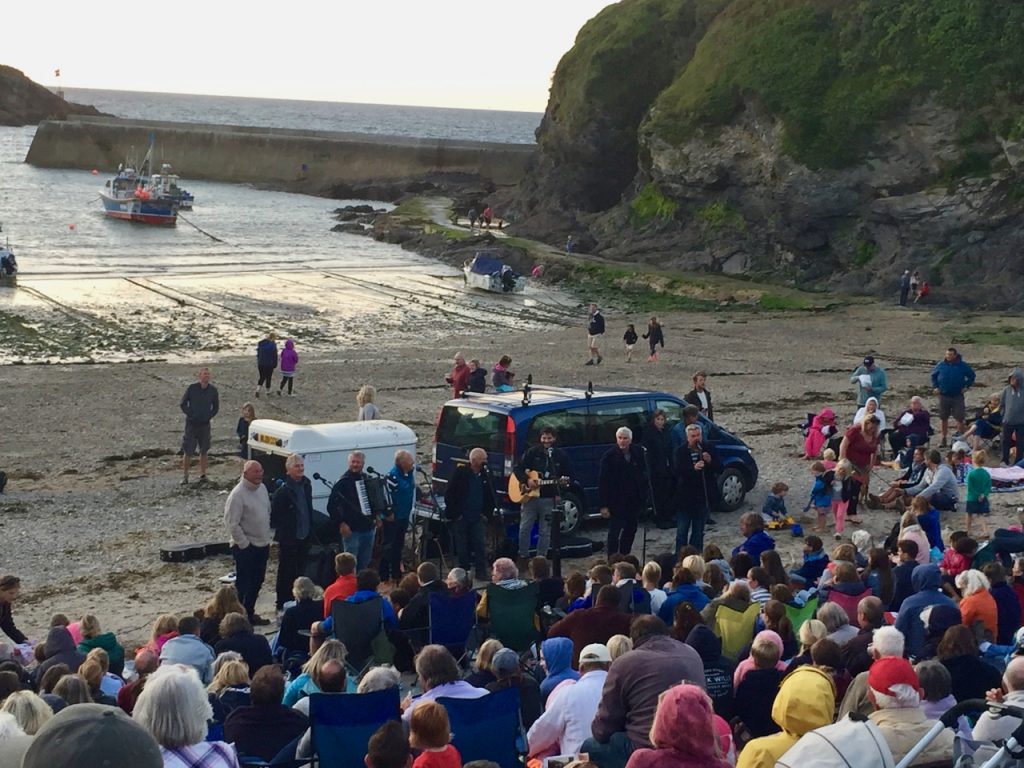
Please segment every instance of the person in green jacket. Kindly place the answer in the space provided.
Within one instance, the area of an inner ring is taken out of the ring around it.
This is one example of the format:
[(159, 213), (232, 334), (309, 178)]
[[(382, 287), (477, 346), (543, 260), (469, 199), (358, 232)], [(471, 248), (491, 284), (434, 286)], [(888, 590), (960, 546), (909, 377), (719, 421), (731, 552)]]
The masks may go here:
[[(862, 408), (870, 397), (875, 397), (881, 407), (882, 394), (888, 389), (886, 372), (881, 367), (876, 365), (874, 357), (870, 355), (863, 357), (863, 364), (855, 369), (850, 378), (850, 382), (857, 385), (857, 406)], [(866, 386), (861, 376), (869, 376), (870, 384)]]
[(94, 648), (102, 648), (107, 654), (109, 659), (110, 673), (120, 676), (124, 669), (124, 649), (117, 641), (115, 635), (110, 632), (103, 633), (98, 619), (94, 614), (87, 614), (82, 617), (80, 624), (80, 629), (82, 633), (82, 639), (76, 649), (81, 653), (86, 654)]
[(989, 534), (987, 520), (990, 510), (989, 497), (991, 493), (992, 485), (991, 475), (985, 467), (987, 453), (983, 450), (977, 450), (972, 455), (973, 467), (966, 477), (966, 522), (965, 531), (970, 537), (973, 517), (978, 515), (982, 531), (982, 537), (987, 538)]

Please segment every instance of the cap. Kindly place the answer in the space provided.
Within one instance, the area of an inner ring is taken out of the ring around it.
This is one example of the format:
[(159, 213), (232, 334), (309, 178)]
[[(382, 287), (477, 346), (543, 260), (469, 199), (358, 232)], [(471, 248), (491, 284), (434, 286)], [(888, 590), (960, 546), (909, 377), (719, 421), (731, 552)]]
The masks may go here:
[(610, 652), (605, 644), (597, 643), (586, 645), (582, 650), (579, 657), (579, 663), (590, 662), (599, 662), (610, 663), (612, 660)]
[(96, 704), (78, 704), (61, 710), (39, 729), (23, 760), (23, 768), (74, 768), (89, 765), (111, 768), (162, 768), (163, 761), (158, 744), (146, 729), (117, 708)]
[(916, 690), (920, 688), (920, 683), (918, 677), (909, 661), (900, 657), (884, 657), (874, 661), (868, 672), (868, 686), (875, 691), (891, 696), (895, 694), (892, 688), (896, 685), (907, 685)]
[(874, 356), (868, 355), (863, 358), (863, 362), (864, 366), (869, 367), (873, 366), (875, 361)]
[(520, 660), (518, 654), (513, 650), (509, 648), (503, 648), (496, 652), (492, 659), (491, 668), (494, 673), (503, 672), (513, 672), (519, 670), (520, 666)]

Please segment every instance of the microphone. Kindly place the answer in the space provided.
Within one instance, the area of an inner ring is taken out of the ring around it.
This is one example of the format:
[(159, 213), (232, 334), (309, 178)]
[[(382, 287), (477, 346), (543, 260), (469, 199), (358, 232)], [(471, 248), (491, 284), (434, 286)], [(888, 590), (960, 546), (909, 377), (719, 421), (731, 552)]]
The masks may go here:
[(547, 456), (549, 459), (553, 457), (553, 447), (548, 447), (547, 450)]
[(313, 477), (313, 479), (317, 480), (321, 480), (323, 479), (321, 475), (317, 472), (314, 472)]
[(366, 467), (365, 472), (368, 474), (378, 474), (372, 466), (368, 466), (370, 467)]

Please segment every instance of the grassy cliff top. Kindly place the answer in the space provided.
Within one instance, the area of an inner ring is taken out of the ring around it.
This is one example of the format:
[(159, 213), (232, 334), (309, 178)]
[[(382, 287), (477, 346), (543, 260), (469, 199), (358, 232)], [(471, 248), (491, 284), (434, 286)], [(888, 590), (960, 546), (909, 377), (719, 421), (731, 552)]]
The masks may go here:
[(1004, 0), (735, 0), (715, 18), (692, 58), (656, 100), (642, 129), (672, 143), (682, 142), (700, 130), (727, 123), (752, 98), (783, 121), (786, 152), (814, 167), (837, 167), (857, 162), (879, 122), (900, 112), (915, 98), (928, 95), (962, 112), (961, 139), (970, 142), (993, 134), (1016, 136), (1024, 126), (1021, 98), (1024, 72), (1024, 3)]

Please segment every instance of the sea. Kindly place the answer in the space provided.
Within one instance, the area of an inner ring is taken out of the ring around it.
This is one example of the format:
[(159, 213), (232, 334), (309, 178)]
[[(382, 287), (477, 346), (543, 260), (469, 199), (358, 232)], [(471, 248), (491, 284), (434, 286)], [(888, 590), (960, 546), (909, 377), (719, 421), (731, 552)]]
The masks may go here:
[[(312, 196), (260, 190), (244, 185), (182, 179), (182, 185), (196, 196), (196, 206), (173, 228), (148, 227), (105, 218), (97, 192), (115, 168), (98, 168), (96, 176), (87, 171), (34, 168), (24, 162), (36, 127), (0, 127), (0, 226), (18, 258), (23, 277), (44, 278), (222, 272), (288, 266), (318, 268), (385, 266), (408, 263), (411, 255), (397, 247), (354, 235), (330, 232), (334, 208), (361, 201), (329, 200)], [(66, 88), (65, 98), (120, 117), (170, 121), (358, 132), (411, 137), (461, 139), (532, 144), (540, 113), (361, 104)]]

